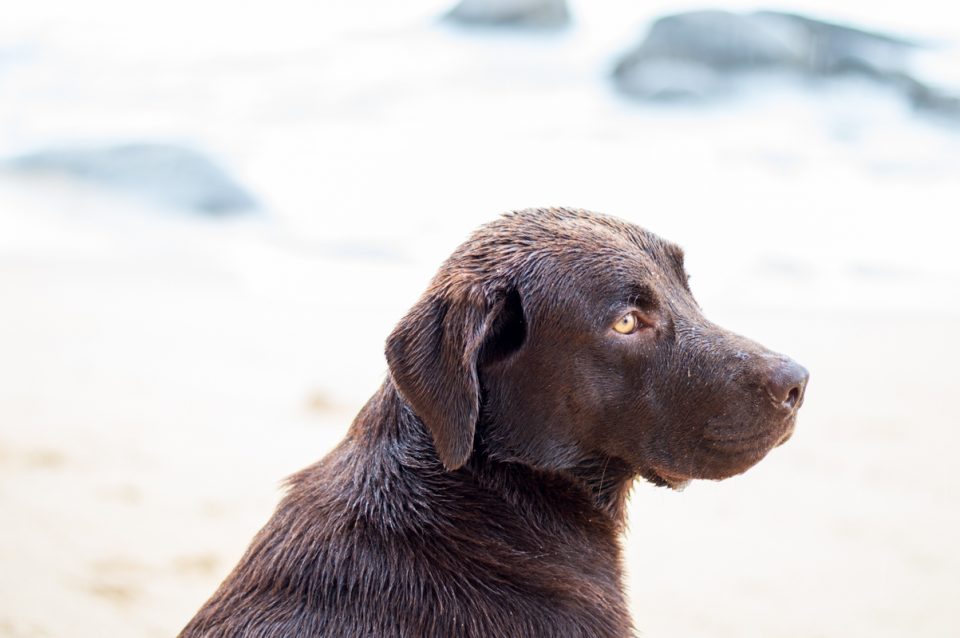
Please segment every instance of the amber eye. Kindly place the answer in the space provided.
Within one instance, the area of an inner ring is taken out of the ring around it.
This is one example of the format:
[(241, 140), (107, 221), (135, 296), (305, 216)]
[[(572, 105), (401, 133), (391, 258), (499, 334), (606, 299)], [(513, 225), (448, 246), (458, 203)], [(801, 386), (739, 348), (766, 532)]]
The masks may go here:
[(640, 327), (640, 323), (635, 313), (631, 312), (624, 315), (613, 325), (614, 330), (622, 334), (632, 334)]

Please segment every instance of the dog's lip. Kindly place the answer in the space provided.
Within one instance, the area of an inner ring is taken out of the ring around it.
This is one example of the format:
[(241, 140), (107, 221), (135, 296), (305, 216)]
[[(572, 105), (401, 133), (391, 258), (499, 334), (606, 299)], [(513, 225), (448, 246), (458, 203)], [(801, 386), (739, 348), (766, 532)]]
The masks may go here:
[(688, 477), (671, 474), (658, 469), (654, 469), (655, 475), (659, 478), (669, 487), (674, 490), (681, 491), (687, 487), (693, 479)]
[(688, 478), (684, 479), (679, 479), (669, 478), (664, 477), (664, 479), (667, 483), (670, 488), (676, 491), (683, 491), (693, 480)]
[(793, 434), (796, 424), (795, 414), (791, 414), (774, 427), (756, 432), (751, 432), (744, 434), (737, 432), (728, 433), (706, 432), (703, 436), (704, 440), (715, 447), (752, 449), (753, 448), (764, 448), (771, 449), (785, 443)]

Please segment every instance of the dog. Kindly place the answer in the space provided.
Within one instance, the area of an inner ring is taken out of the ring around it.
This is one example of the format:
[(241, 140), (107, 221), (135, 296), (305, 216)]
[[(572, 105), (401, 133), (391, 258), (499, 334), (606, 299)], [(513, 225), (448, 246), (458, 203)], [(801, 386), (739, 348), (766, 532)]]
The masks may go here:
[(706, 321), (690, 291), (681, 249), (649, 232), (610, 216), (572, 209), (531, 209), (508, 214), (478, 229), (443, 265), (424, 294), (386, 340), (387, 378), (354, 420), (345, 439), (321, 461), (290, 477), (286, 497), (230, 575), (183, 630), (180, 637), (622, 637), (634, 634), (624, 594), (620, 541), (628, 491), (637, 477), (677, 489), (693, 479), (722, 479), (742, 473), (791, 436), (809, 375), (798, 363)]

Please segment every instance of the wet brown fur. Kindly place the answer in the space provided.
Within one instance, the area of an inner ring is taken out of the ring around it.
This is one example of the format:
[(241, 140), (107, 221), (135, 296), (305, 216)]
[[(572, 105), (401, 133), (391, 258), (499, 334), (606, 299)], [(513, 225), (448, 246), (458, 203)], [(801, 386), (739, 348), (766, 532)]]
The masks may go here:
[[(782, 372), (786, 359), (706, 322), (689, 291), (680, 249), (653, 234), (611, 217), (566, 208), (514, 212), (481, 228), (449, 258), (425, 293), (389, 337), (386, 351), (390, 374), (354, 421), (345, 439), (326, 458), (290, 478), (288, 493), (231, 574), (181, 633), (182, 637), (374, 636), (379, 637), (620, 637), (634, 635), (625, 599), (619, 539), (624, 527), (626, 493), (637, 475), (673, 487), (693, 478), (723, 478), (746, 470), (789, 436), (802, 392), (787, 410), (769, 380)], [(632, 336), (609, 329), (619, 316), (635, 308), (645, 327)]]

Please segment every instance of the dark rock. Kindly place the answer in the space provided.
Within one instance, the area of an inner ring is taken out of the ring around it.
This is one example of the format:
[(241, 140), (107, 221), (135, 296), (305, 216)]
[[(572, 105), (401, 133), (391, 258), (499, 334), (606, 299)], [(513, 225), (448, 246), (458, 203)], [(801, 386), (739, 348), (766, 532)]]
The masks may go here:
[(907, 77), (902, 80), (902, 85), (907, 92), (914, 107), (919, 111), (953, 120), (960, 121), (960, 96), (937, 88), (925, 85), (911, 78)]
[(142, 143), (134, 143), (107, 147), (76, 149), (51, 149), (14, 157), (8, 165), (15, 170), (34, 173), (63, 174), (106, 187), (134, 194), (156, 203), (213, 214), (224, 214), (256, 209), (256, 200), (220, 167), (205, 155), (191, 149), (173, 145)]
[(779, 32), (781, 37), (791, 43), (796, 55), (796, 67), (803, 72), (814, 75), (832, 75), (852, 72), (871, 76), (904, 71), (910, 53), (917, 48), (917, 44), (909, 40), (817, 20), (794, 14), (769, 11), (762, 11), (746, 17), (771, 30)]
[(554, 29), (566, 26), (570, 20), (570, 14), (565, 0), (460, 0), (459, 4), (446, 14), (445, 19), (465, 25), (480, 26), (511, 26), (544, 29)]
[(712, 10), (672, 15), (655, 20), (644, 41), (617, 63), (612, 75), (617, 87), (627, 95), (645, 99), (704, 99), (714, 97), (730, 89), (747, 74), (774, 73), (816, 78), (851, 76), (863, 77), (894, 88), (919, 108), (947, 113), (959, 112), (956, 98), (931, 88), (909, 73), (910, 56), (919, 45), (904, 39), (817, 20), (794, 14), (769, 11), (741, 14)]

